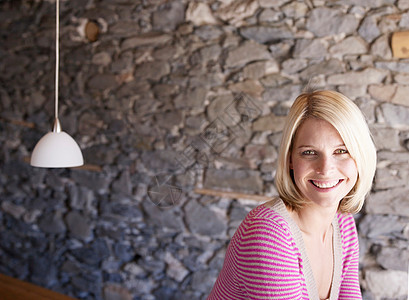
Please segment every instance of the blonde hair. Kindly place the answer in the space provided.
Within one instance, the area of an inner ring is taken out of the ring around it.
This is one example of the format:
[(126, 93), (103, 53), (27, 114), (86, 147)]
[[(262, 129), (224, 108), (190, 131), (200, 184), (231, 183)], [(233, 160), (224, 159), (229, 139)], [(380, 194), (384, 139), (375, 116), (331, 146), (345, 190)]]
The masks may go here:
[(328, 122), (337, 130), (345, 144), (346, 147), (351, 156), (355, 161), (358, 173), (358, 178), (355, 185), (348, 194), (341, 200), (338, 211), (342, 213), (358, 213), (363, 206), (366, 195), (370, 192), (376, 168), (376, 150), (367, 124), (365, 118), (360, 110), (352, 101), (342, 94), (334, 91), (323, 90), (321, 91), (306, 92), (298, 96), (292, 106), (285, 122), (279, 153), (278, 163), (275, 181), (278, 193), (287, 206), (294, 210), (301, 209), (306, 203), (294, 182), (291, 174), (290, 165), (290, 154), (292, 150), (295, 134), (302, 123), (309, 118), (315, 118), (324, 120)]

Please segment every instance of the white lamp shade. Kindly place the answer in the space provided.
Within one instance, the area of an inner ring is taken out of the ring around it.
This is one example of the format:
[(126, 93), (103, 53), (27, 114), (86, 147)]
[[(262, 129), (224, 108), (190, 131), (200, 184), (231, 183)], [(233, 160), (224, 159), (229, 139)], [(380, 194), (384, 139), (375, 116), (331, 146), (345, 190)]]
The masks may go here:
[(69, 135), (63, 131), (58, 132), (50, 132), (43, 136), (36, 145), (31, 156), (31, 165), (36, 167), (51, 168), (57, 168), (76, 167), (84, 164), (83, 157), (80, 148), (74, 139)]

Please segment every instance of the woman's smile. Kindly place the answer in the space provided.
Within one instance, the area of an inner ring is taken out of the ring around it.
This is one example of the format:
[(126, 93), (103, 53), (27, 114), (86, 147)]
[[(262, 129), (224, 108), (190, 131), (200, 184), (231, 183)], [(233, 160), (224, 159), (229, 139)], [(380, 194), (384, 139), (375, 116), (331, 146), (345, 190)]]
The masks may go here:
[(310, 180), (311, 183), (316, 187), (320, 189), (324, 189), (327, 190), (332, 188), (336, 186), (340, 183), (342, 182), (342, 178), (341, 180), (326, 181), (316, 180)]

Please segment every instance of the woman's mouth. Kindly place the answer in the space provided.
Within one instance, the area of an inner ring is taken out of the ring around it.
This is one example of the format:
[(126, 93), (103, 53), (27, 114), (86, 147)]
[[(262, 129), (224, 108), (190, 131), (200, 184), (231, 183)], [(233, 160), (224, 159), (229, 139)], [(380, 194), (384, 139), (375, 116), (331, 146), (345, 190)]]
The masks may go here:
[(322, 189), (328, 189), (332, 188), (336, 186), (341, 182), (344, 180), (342, 179), (338, 180), (328, 181), (326, 181), (310, 180), (311, 183), (316, 187)]

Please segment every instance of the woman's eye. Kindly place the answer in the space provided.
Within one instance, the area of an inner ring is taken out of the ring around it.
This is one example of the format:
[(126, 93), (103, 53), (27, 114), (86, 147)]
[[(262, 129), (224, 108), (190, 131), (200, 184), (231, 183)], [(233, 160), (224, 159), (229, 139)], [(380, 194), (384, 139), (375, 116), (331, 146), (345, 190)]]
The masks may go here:
[(306, 150), (302, 152), (302, 155), (314, 155), (315, 153), (315, 151), (313, 150)]
[(337, 149), (336, 151), (335, 149), (335, 154), (347, 154), (348, 152), (348, 150), (344, 149)]

